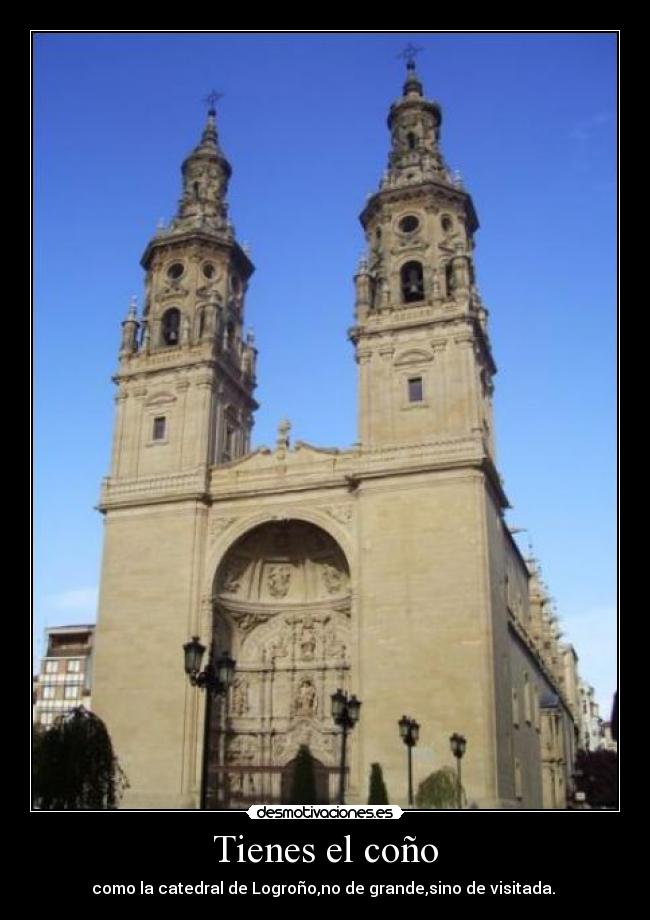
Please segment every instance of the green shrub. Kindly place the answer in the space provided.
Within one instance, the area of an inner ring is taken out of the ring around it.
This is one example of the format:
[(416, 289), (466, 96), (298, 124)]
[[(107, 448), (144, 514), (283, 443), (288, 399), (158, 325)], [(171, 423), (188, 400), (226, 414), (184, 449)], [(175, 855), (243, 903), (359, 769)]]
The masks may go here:
[(107, 729), (101, 719), (81, 706), (59, 717), (48, 730), (36, 729), (33, 738), (33, 799), (35, 807), (44, 810), (92, 810), (117, 808), (128, 781), (115, 756)]
[[(456, 808), (458, 804), (458, 784), (456, 772), (450, 767), (444, 767), (429, 775), (420, 783), (416, 795), (416, 806), (422, 808), (432, 808), (445, 809)], [(464, 801), (464, 792), (461, 786), (461, 801)]]

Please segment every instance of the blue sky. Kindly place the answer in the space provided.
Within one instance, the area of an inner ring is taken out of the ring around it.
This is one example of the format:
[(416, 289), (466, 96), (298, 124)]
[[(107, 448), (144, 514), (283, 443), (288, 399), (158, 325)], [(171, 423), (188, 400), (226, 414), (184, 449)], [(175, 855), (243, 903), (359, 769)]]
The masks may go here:
[(357, 216), (385, 168), (388, 149), (387, 110), (401, 90), (404, 68), (397, 55), (409, 40), (424, 49), (417, 64), (427, 94), (443, 107), (442, 146), (447, 163), (461, 173), (479, 214), (476, 265), (497, 366), (495, 401), (498, 464), (511, 502), (508, 522), (529, 529), (517, 537), (524, 551), (531, 541), (559, 611), (566, 637), (578, 650), (582, 675), (594, 684), (606, 718), (616, 683), (616, 38), (608, 33), (393, 33), (39, 34), (34, 39), (35, 653), (41, 655), (43, 626), (95, 620), (103, 521), (94, 509), (109, 462), (113, 416), (113, 385), (122, 320), (132, 293), (142, 299), (141, 255), (160, 217), (170, 220), (180, 193), (180, 162), (198, 140), (206, 113), (202, 100), (213, 87), (225, 94), (217, 109), (221, 143), (233, 167), (229, 209), (240, 240), (249, 243), (255, 265), (246, 311), (260, 351), (254, 444), (272, 444), (280, 417), (291, 418), (294, 438), (329, 446), (346, 446), (356, 441), (356, 370), (346, 332), (353, 318), (353, 275), (364, 244)]

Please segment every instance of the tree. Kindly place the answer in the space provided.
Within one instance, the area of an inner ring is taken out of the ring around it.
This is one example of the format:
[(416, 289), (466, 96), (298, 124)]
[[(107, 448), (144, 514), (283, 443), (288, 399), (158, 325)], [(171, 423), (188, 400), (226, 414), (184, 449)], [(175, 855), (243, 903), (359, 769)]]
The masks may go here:
[(295, 758), (290, 797), (290, 804), (298, 805), (303, 804), (317, 804), (317, 799), (315, 773), (312, 755), (307, 745), (301, 745)]
[(387, 791), (383, 777), (382, 769), (380, 763), (373, 763), (371, 766), (368, 803), (370, 805), (387, 805), (389, 802)]
[[(458, 782), (456, 772), (452, 767), (444, 767), (432, 773), (421, 782), (416, 793), (416, 806), (422, 808), (434, 808), (443, 809), (456, 808), (458, 804)], [(464, 792), (461, 786), (461, 800), (464, 800)]]
[(600, 749), (593, 751), (578, 750), (575, 767), (575, 776), (577, 790), (585, 793), (587, 803), (593, 808), (618, 808), (618, 762), (617, 753), (613, 751)]
[(48, 731), (35, 731), (33, 741), (33, 798), (35, 807), (45, 810), (57, 810), (112, 809), (117, 807), (128, 781), (114, 754), (109, 734), (102, 720), (81, 706), (59, 717)]

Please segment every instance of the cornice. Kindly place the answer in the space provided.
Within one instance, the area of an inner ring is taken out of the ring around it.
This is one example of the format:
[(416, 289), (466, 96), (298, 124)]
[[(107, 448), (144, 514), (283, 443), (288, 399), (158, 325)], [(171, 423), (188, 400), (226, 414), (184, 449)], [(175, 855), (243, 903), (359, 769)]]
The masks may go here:
[(472, 314), (464, 307), (458, 307), (441, 302), (413, 308), (398, 307), (369, 313), (364, 320), (349, 328), (347, 337), (355, 343), (364, 337), (369, 338), (389, 332), (398, 332), (429, 326), (438, 330), (448, 328), (461, 328), (464, 322), (468, 336), (479, 342), (481, 348), (486, 351), (490, 365), (496, 371), (484, 333)]
[(338, 492), (341, 498), (349, 498), (363, 488), (363, 482), (404, 476), (470, 469), (483, 474), (497, 501), (508, 505), (495, 468), (486, 456), (482, 437), (445, 437), (420, 444), (394, 445), (336, 453), (311, 451), (303, 460), (300, 451), (291, 451), (281, 457), (275, 452), (259, 451), (231, 463), (181, 473), (139, 478), (117, 479), (107, 477), (103, 482), (99, 510), (105, 512), (113, 508), (133, 507), (172, 502), (199, 501), (205, 504), (284, 494), (303, 495), (321, 492)]
[(220, 355), (215, 355), (211, 345), (200, 344), (188, 347), (180, 346), (172, 349), (133, 355), (127, 363), (122, 364), (111, 380), (117, 385), (143, 383), (157, 377), (173, 372), (187, 374), (192, 382), (207, 385), (207, 380), (192, 379), (199, 376), (200, 371), (208, 371), (213, 377), (213, 385), (227, 381), (246, 400), (248, 409), (253, 411), (260, 407), (251, 394), (251, 389), (242, 382), (241, 373), (232, 362)]
[(446, 201), (455, 202), (460, 205), (466, 210), (468, 218), (468, 232), (473, 233), (479, 228), (479, 221), (470, 194), (463, 189), (448, 184), (442, 180), (427, 179), (420, 182), (401, 186), (391, 186), (380, 190), (372, 195), (366, 204), (359, 218), (362, 225), (365, 230), (370, 219), (382, 209), (384, 205), (393, 205), (405, 201), (419, 199), (423, 201)]
[(558, 696), (563, 706), (574, 722), (575, 720), (573, 711), (563, 689), (552, 672), (544, 661), (536, 645), (523, 626), (517, 619), (508, 614), (508, 628), (518, 639), (533, 659), (535, 664)]
[(395, 445), (345, 452), (336, 455), (324, 454), (322, 459), (311, 457), (302, 462), (292, 451), (281, 459), (274, 453), (267, 453), (265, 461), (246, 469), (246, 457), (237, 461), (237, 469), (230, 465), (213, 467), (210, 474), (209, 492), (215, 501), (286, 493), (302, 493), (323, 490), (342, 490), (348, 494), (363, 486), (364, 481), (407, 475), (471, 468), (491, 476), (490, 472), (484, 468), (485, 452), (482, 437), (470, 437), (465, 438), (451, 437), (420, 444)]
[(331, 597), (308, 601), (303, 600), (295, 602), (291, 601), (256, 601), (247, 599), (240, 601), (226, 594), (214, 594), (211, 599), (211, 604), (229, 613), (242, 614), (253, 614), (265, 619), (269, 619), (279, 614), (294, 614), (306, 611), (313, 613), (321, 612), (325, 614), (332, 612), (349, 612), (352, 601), (351, 593), (347, 592)]
[(183, 501), (207, 501), (206, 469), (141, 478), (116, 479), (108, 476), (103, 480), (98, 510), (103, 513), (111, 509)]
[(203, 244), (210, 248), (217, 249), (231, 253), (242, 276), (247, 280), (255, 272), (255, 267), (249, 258), (236, 240), (224, 233), (208, 231), (204, 229), (189, 229), (185, 231), (168, 231), (153, 237), (149, 242), (140, 261), (141, 266), (148, 271), (152, 256), (156, 250), (167, 247), (171, 249), (186, 248), (188, 244), (199, 243)]

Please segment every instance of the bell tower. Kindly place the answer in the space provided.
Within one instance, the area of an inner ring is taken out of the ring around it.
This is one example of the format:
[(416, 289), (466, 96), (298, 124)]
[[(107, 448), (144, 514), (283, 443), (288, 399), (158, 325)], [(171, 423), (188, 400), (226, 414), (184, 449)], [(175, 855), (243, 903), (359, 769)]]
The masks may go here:
[(110, 480), (133, 479), (188, 471), (234, 460), (248, 452), (253, 421), (256, 351), (252, 334), (244, 335), (244, 304), (248, 281), (255, 268), (237, 240), (228, 216), (227, 191), (232, 169), (221, 149), (216, 128), (216, 111), (211, 103), (200, 142), (182, 163), (182, 193), (175, 216), (168, 226), (160, 225), (140, 261), (146, 273), (144, 307), (140, 319), (133, 300), (123, 327), (119, 369), (114, 379), (118, 386), (118, 409)]
[(103, 512), (105, 530), (94, 667), (94, 710), (106, 721), (131, 785), (130, 800), (140, 807), (194, 807), (199, 773), (195, 744), (200, 716), (199, 699), (178, 665), (179, 651), (189, 636), (204, 635), (205, 590), (202, 583), (209, 533), (214, 497), (210, 489), (213, 476), (248, 454), (253, 421), (256, 353), (252, 335), (244, 332), (245, 295), (254, 268), (229, 219), (226, 195), (232, 169), (219, 145), (213, 96), (199, 143), (182, 163), (182, 191), (175, 216), (167, 226), (160, 225), (140, 260), (145, 272), (144, 303), (140, 316), (133, 300), (123, 323), (116, 382), (116, 415), (110, 473), (103, 481), (99, 509)]
[(487, 314), (477, 289), (473, 258), (474, 236), (479, 224), (470, 195), (465, 191), (459, 176), (451, 174), (440, 151), (441, 109), (437, 102), (426, 99), (411, 55), (401, 97), (391, 105), (387, 119), (392, 141), (387, 166), (378, 191), (369, 196), (360, 218), (368, 245), (356, 275), (356, 324), (350, 331), (359, 367), (359, 438), (364, 449), (419, 443), (439, 437), (483, 437), (487, 454), (494, 460), (491, 399), (494, 366), (487, 331)]

